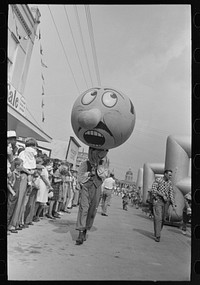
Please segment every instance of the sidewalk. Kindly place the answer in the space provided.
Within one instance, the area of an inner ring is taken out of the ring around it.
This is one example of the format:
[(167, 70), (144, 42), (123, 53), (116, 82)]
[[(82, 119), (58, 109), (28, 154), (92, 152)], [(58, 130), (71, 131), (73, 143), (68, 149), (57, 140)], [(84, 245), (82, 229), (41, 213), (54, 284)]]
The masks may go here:
[(189, 229), (186, 235), (182, 235), (181, 230), (175, 227), (169, 226), (164, 226), (160, 243), (155, 243), (153, 235), (153, 221), (147, 217), (141, 209), (136, 209), (130, 206), (127, 211), (122, 210), (122, 198), (114, 195), (108, 208), (108, 217), (100, 216), (101, 210), (99, 206), (93, 227), (89, 233), (87, 241), (80, 246), (75, 245), (75, 241), (79, 232), (75, 231), (75, 226), (78, 208), (73, 208), (71, 214), (65, 213), (60, 219), (50, 220), (45, 217), (39, 222), (15, 234), (8, 235), (8, 280), (147, 280), (186, 281), (190, 280), (191, 246), (191, 239)]

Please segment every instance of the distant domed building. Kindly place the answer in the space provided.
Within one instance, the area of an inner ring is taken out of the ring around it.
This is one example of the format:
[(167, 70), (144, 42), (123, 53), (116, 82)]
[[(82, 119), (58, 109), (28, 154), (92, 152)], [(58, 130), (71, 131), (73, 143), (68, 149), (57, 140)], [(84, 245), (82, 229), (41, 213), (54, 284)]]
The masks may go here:
[(129, 169), (125, 174), (125, 179), (123, 180), (117, 180), (118, 184), (120, 187), (121, 188), (125, 188), (123, 187), (127, 188), (127, 187), (131, 190), (135, 190), (136, 188), (136, 183), (137, 182), (133, 181), (133, 173), (130, 167)]
[(134, 181), (133, 180), (133, 171), (132, 173), (131, 168), (128, 168), (130, 169), (126, 172), (125, 177), (125, 181), (130, 182)]

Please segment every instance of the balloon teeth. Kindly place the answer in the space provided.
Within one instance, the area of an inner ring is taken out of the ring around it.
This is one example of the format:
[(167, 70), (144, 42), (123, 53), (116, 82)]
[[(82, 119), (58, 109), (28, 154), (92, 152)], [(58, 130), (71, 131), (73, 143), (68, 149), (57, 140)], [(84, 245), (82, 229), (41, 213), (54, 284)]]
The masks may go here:
[(88, 130), (90, 131), (86, 131), (85, 134), (85, 135), (89, 135), (102, 137), (104, 136), (102, 134), (98, 132), (93, 130)]

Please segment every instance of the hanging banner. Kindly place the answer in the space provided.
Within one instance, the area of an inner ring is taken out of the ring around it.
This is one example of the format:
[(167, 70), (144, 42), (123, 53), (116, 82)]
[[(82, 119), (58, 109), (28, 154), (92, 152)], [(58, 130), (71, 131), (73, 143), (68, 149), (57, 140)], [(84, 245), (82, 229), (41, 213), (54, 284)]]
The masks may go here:
[(25, 116), (26, 108), (26, 102), (24, 97), (8, 82), (7, 85), (8, 89), (7, 98), (7, 103), (24, 116)]

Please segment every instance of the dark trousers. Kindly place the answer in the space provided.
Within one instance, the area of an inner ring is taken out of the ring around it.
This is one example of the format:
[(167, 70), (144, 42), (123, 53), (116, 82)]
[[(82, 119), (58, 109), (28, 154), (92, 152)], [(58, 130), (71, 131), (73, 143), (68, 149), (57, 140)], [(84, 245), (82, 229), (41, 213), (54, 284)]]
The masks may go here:
[(33, 221), (33, 218), (35, 210), (35, 206), (36, 200), (38, 189), (34, 188), (33, 188), (29, 196), (29, 197), (25, 210), (24, 218), (24, 222), (27, 224)]
[(77, 218), (76, 229), (78, 230), (82, 230), (89, 229), (92, 227), (97, 210), (100, 201), (101, 189), (101, 185), (97, 188), (92, 181), (89, 181), (82, 185), (80, 192), (79, 207), (79, 209)]

